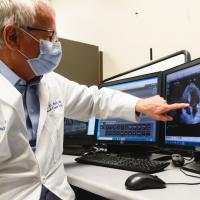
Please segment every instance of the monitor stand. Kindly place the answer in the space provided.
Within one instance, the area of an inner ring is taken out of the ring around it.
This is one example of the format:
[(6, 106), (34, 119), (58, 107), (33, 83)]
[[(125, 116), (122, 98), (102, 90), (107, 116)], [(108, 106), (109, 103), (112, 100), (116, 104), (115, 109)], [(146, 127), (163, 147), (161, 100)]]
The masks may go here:
[(110, 153), (114, 153), (123, 156), (138, 158), (149, 158), (155, 149), (152, 147), (148, 146), (134, 145), (120, 145), (108, 144), (107, 147), (107, 152)]
[(200, 150), (199, 148), (195, 148), (197, 149), (193, 152), (194, 157), (194, 161), (191, 161), (193, 162), (187, 164), (182, 167), (182, 169), (195, 173), (200, 174)]
[(86, 145), (64, 145), (63, 150), (63, 154), (65, 155), (69, 155), (80, 156), (86, 152), (90, 151), (91, 147), (92, 146)]

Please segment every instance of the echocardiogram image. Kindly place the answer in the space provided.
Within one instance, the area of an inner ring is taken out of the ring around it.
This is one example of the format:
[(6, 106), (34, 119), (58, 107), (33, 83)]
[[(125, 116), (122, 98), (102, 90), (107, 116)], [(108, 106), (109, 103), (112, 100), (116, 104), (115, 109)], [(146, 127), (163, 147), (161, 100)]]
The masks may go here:
[(185, 102), (189, 103), (189, 107), (182, 109), (180, 116), (180, 122), (182, 123), (189, 124), (193, 124), (200, 123), (200, 91), (198, 86), (193, 82), (191, 82), (191, 83), (187, 85), (184, 91), (181, 99)]
[(182, 77), (174, 80), (167, 83), (167, 101), (170, 103), (178, 103), (182, 102), (189, 103), (189, 107), (186, 108), (181, 110), (177, 110), (170, 113), (175, 118), (176, 122), (186, 124), (195, 124), (200, 123), (200, 73), (196, 74), (194, 74)]
[(173, 117), (173, 121), (167, 123), (166, 128), (168, 135), (180, 136), (178, 135), (185, 136), (200, 136), (200, 80), (200, 65), (199, 65), (192, 68), (184, 69), (174, 73), (168, 75), (166, 81), (166, 98), (168, 103), (179, 103), (183, 102), (185, 103), (189, 103), (189, 107), (183, 109), (175, 110), (169, 113)]

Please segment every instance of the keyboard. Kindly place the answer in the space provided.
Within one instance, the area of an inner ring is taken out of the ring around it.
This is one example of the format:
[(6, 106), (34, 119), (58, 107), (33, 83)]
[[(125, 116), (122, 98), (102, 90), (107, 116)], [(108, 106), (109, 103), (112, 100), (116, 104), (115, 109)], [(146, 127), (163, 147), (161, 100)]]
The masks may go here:
[(84, 155), (75, 159), (76, 162), (81, 163), (89, 164), (107, 167), (120, 169), (124, 170), (128, 170), (137, 172), (148, 173), (154, 173), (159, 172), (163, 170), (170, 164), (169, 162), (159, 161), (150, 160), (146, 159), (142, 159), (130, 157), (124, 157), (113, 154), (93, 153), (95, 154), (92, 154)]

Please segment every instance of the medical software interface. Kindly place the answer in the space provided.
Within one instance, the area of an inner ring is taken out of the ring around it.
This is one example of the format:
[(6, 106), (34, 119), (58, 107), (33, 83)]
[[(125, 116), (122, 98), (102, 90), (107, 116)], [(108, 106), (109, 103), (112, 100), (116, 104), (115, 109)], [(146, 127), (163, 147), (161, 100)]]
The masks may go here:
[[(98, 140), (117, 141), (131, 141), (138, 142), (136, 141), (155, 142), (156, 140), (156, 121), (151, 119), (146, 116), (142, 115), (140, 123), (135, 123), (128, 121), (120, 119), (116, 119), (98, 120), (97, 138)], [(127, 93), (141, 98), (145, 98), (153, 96), (157, 94), (158, 92), (158, 77), (152, 77), (150, 78), (149, 78), (127, 82), (115, 84), (107, 86), (108, 87), (112, 89), (119, 90)]]
[(64, 132), (67, 136), (67, 134), (74, 135), (82, 134), (83, 135), (94, 135), (95, 131), (95, 117), (91, 117), (93, 118), (90, 118), (88, 122), (79, 121), (77, 120), (73, 120), (68, 118), (64, 118)]
[(183, 109), (170, 112), (169, 114), (173, 116), (174, 120), (165, 124), (165, 143), (169, 144), (180, 145), (184, 145), (199, 146), (200, 144), (200, 85), (200, 64), (194, 66), (177, 71), (170, 74), (166, 75), (166, 98), (168, 103), (172, 103), (185, 102), (189, 103), (189, 107)]

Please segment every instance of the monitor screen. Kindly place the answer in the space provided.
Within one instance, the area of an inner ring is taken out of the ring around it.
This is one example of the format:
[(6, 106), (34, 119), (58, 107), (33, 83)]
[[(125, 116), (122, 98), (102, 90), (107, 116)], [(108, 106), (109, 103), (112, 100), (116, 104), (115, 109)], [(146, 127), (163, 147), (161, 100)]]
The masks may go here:
[(74, 145), (72, 144), (81, 145), (88, 144), (88, 145), (93, 142), (94, 142), (95, 126), (95, 117), (91, 117), (88, 122), (79, 121), (77, 120), (73, 120), (68, 118), (64, 118), (64, 145)]
[(165, 135), (165, 144), (173, 145), (186, 146), (200, 146), (200, 86), (200, 58), (191, 62), (177, 67), (171, 70), (166, 71), (163, 76), (164, 78), (164, 89), (165, 97), (168, 103), (174, 103), (185, 102), (189, 103), (189, 107), (183, 109), (170, 112), (169, 114), (173, 116), (174, 120), (169, 122), (165, 123), (164, 131)]
[[(135, 123), (128, 121), (120, 119), (98, 119), (97, 136), (97, 140), (106, 142), (111, 143), (120, 143), (118, 144), (127, 143), (153, 143), (157, 142), (157, 137), (158, 125), (156, 121), (144, 115), (142, 115), (140, 123)], [(160, 94), (160, 73), (156, 73), (152, 74), (127, 79), (124, 79), (119, 81), (115, 81), (107, 83), (101, 85), (101, 87), (107, 87), (115, 90), (119, 90), (126, 93), (142, 98), (147, 98), (155, 95)]]

